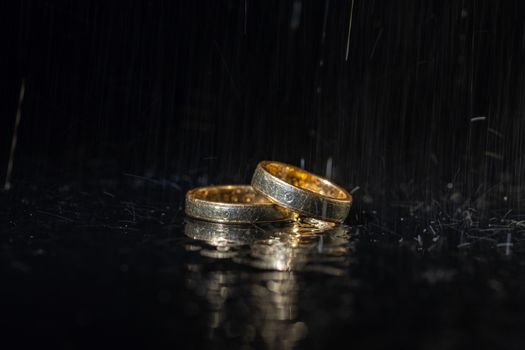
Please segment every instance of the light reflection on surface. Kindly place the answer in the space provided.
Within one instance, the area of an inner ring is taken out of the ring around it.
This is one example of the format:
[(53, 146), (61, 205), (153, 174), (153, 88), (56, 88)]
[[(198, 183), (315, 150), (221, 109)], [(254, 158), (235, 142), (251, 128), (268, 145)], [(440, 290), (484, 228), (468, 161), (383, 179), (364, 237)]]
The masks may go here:
[[(316, 221), (303, 221), (285, 225), (247, 226), (219, 224), (195, 220), (186, 220), (185, 234), (192, 239), (189, 250), (206, 258), (201, 264), (187, 264), (187, 285), (199, 295), (207, 299), (208, 335), (210, 339), (233, 339), (246, 345), (264, 343), (267, 348), (292, 348), (308, 334), (308, 325), (300, 319), (299, 302), (305, 273), (319, 273), (332, 276), (339, 276), (344, 274), (349, 263), (350, 239), (348, 227)], [(215, 264), (209, 258), (230, 262), (227, 266)]]

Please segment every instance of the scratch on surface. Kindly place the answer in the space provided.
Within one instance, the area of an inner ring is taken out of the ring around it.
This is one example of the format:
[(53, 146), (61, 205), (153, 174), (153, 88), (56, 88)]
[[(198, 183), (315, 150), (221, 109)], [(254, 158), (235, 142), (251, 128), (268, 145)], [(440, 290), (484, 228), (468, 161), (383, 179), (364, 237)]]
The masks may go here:
[(470, 122), (475, 122), (485, 120), (488, 118), (485, 116), (478, 116), (476, 117), (472, 117), (470, 120)]
[(381, 28), (377, 36), (371, 51), (369, 58), (372, 59), (374, 55), (376, 48), (381, 37), (383, 32), (383, 28)]
[(156, 179), (154, 178), (127, 173), (123, 173), (124, 176), (126, 176), (137, 179), (142, 180), (146, 182), (158, 185), (165, 187), (169, 186), (178, 190), (182, 190), (181, 188), (176, 182), (170, 181), (166, 179)]
[(21, 118), (21, 110), (24, 97), (25, 93), (25, 79), (23, 79), (21, 84), (17, 110), (15, 118), (15, 122), (12, 139), (10, 154), (7, 166), (6, 178), (4, 186), (4, 190), (7, 191), (11, 188), (11, 176), (13, 168), (14, 158), (15, 151), (17, 142), (17, 133)]
[(506, 242), (496, 244), (497, 247), (504, 247), (505, 249), (505, 255), (507, 255), (507, 256), (511, 254), (511, 249), (513, 246), (511, 233), (508, 233), (506, 238)]
[(348, 61), (349, 55), (350, 39), (352, 24), (353, 13), (354, 5), (354, 0), (352, 0), (350, 11), (349, 25), (348, 28), (347, 41), (346, 50), (345, 61)]
[(61, 220), (69, 222), (71, 222), (75, 221), (67, 217), (53, 213), (40, 210), (36, 210), (35, 212), (39, 214), (45, 215), (57, 218), (57, 219), (61, 219)]
[(360, 189), (360, 186), (357, 186), (351, 190), (350, 193), (350, 194), (354, 194), (356, 192)]

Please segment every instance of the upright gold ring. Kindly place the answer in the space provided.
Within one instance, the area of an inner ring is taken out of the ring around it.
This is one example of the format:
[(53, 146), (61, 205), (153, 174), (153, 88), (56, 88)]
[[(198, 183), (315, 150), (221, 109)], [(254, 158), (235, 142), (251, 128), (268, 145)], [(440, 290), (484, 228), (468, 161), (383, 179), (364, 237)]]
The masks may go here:
[(348, 215), (352, 202), (352, 196), (344, 189), (323, 178), (291, 165), (273, 161), (263, 161), (258, 164), (252, 179), (252, 185), (254, 189), (268, 198), (271, 202), (304, 216), (338, 223), (343, 222)]
[(250, 185), (224, 185), (222, 186), (213, 186), (196, 188), (191, 190), (186, 193), (186, 200), (185, 211), (188, 216), (199, 219), (216, 222), (244, 224), (242, 223), (248, 223), (282, 221), (290, 218), (291, 213), (285, 209), (277, 207), (277, 206), (258, 193)]

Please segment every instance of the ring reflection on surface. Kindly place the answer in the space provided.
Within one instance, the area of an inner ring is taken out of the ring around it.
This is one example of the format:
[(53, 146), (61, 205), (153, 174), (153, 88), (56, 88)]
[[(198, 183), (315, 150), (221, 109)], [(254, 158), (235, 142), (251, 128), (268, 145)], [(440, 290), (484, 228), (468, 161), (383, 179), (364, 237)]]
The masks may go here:
[[(236, 225), (210, 222), (187, 218), (185, 226), (185, 235), (195, 240), (201, 241), (206, 244), (199, 249), (201, 255), (213, 258), (233, 258), (235, 262), (256, 268), (280, 271), (293, 271), (304, 270), (309, 263), (317, 264), (317, 259), (322, 258), (325, 251), (332, 255), (339, 249), (347, 253), (349, 236), (347, 227), (313, 219), (303, 219), (290, 223), (255, 225)], [(339, 260), (339, 257), (331, 256), (332, 261)]]
[[(186, 284), (200, 297), (204, 297), (208, 303), (208, 307), (204, 309), (208, 320), (208, 339), (235, 337), (248, 347), (260, 347), (261, 343), (268, 348), (293, 349), (307, 336), (310, 326), (307, 320), (303, 319), (299, 310), (299, 303), (304, 272), (312, 272), (330, 276), (340, 276), (346, 272), (349, 264), (350, 236), (348, 226), (301, 218), (297, 221), (292, 223), (249, 225), (233, 225), (209, 222), (193, 219), (186, 219), (185, 234), (193, 240), (192, 244), (199, 247), (198, 253), (205, 258), (192, 259), (192, 263), (187, 266)], [(222, 263), (218, 264), (210, 263), (208, 258), (227, 259), (235, 264)]]

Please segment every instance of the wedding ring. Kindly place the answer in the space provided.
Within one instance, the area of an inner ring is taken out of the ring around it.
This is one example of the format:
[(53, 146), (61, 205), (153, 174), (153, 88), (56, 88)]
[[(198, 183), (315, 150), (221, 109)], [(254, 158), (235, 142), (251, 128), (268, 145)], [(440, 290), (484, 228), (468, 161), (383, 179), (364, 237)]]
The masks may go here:
[(286, 210), (275, 205), (257, 192), (250, 185), (225, 185), (196, 188), (187, 192), (186, 199), (185, 211), (187, 215), (194, 218), (216, 222), (229, 223), (236, 223), (240, 224), (245, 223), (268, 222), (288, 220), (292, 214)]
[(254, 189), (268, 198), (271, 202), (304, 216), (322, 220), (340, 223), (344, 221), (348, 214), (352, 203), (352, 197), (346, 190), (334, 184), (328, 180), (291, 165), (273, 161), (263, 161), (258, 164), (252, 179), (252, 185)]

